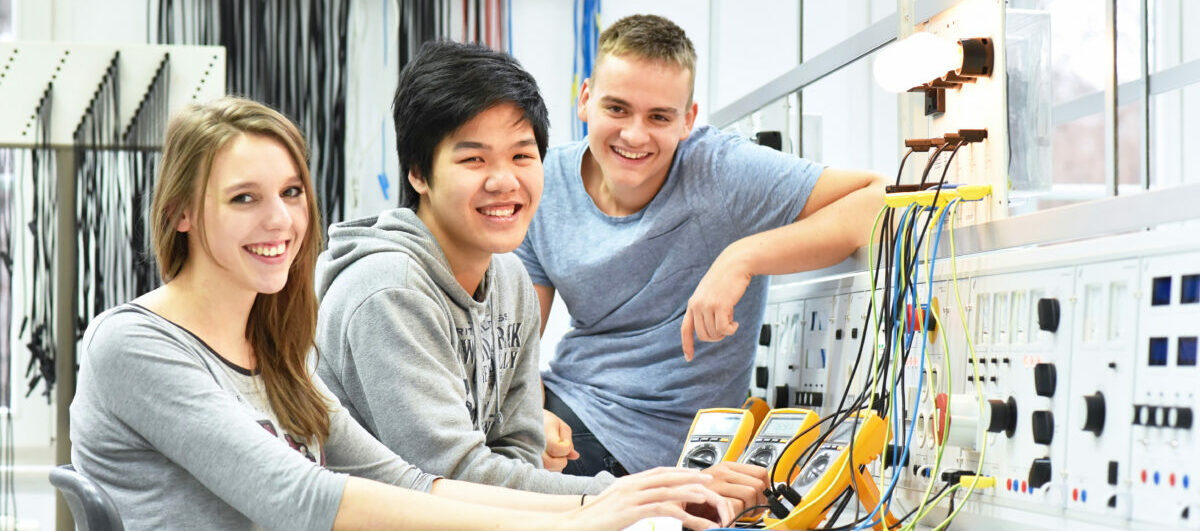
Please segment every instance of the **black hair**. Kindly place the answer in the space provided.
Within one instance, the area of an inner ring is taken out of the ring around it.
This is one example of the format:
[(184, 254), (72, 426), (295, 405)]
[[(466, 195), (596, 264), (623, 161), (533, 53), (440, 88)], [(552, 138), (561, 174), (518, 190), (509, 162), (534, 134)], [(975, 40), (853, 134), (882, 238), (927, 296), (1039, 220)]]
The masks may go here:
[(534, 78), (511, 56), (479, 45), (441, 40), (423, 43), (416, 56), (401, 70), (393, 104), (397, 152), (399, 160), (401, 189), (400, 206), (416, 209), (420, 197), (407, 178), (411, 169), (432, 185), (433, 151), (441, 141), (479, 114), (500, 103), (510, 102), (519, 107), (533, 130), (540, 154), (543, 160), (547, 149), (549, 122), (547, 109)]

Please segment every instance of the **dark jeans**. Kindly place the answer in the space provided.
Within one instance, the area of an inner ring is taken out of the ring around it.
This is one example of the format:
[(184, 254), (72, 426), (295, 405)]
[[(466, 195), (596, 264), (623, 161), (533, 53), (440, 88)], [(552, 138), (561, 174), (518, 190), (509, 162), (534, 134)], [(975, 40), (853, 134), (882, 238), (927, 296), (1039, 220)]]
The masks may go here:
[(581, 455), (578, 459), (569, 461), (562, 473), (580, 476), (593, 476), (602, 471), (607, 471), (618, 477), (629, 474), (626, 470), (617, 460), (600, 442), (591, 431), (578, 417), (569, 406), (547, 388), (545, 392), (545, 409), (553, 413), (571, 427), (574, 449)]

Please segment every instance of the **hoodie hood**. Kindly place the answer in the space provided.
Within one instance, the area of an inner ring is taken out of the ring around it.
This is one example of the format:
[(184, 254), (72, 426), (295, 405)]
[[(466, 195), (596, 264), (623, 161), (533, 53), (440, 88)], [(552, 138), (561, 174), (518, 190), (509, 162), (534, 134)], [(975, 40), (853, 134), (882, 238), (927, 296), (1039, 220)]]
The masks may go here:
[[(316, 268), (315, 286), (318, 298), (322, 299), (339, 274), (357, 261), (377, 253), (403, 253), (417, 261), (439, 288), (459, 307), (468, 309), (485, 305), (487, 301), (477, 301), (463, 289), (454, 276), (447, 259), (435, 237), (412, 209), (398, 208), (384, 212), (377, 216), (334, 224), (329, 229), (327, 250), (320, 255)], [(489, 293), (493, 268), (489, 267), (478, 289), (482, 293)]]

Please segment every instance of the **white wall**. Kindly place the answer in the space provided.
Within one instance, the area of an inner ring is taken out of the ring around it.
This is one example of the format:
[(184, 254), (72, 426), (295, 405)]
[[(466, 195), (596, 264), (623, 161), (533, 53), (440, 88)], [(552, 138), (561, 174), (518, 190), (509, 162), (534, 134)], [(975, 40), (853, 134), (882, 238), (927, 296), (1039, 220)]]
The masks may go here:
[(17, 20), (16, 36), (19, 40), (147, 43), (147, 0), (15, 0)]
[(799, 62), (799, 26), (800, 22), (799, 3), (793, 0), (713, 0), (711, 29), (708, 41), (711, 67), (708, 82), (711, 98), (708, 113), (727, 106), (746, 94), (797, 66)]

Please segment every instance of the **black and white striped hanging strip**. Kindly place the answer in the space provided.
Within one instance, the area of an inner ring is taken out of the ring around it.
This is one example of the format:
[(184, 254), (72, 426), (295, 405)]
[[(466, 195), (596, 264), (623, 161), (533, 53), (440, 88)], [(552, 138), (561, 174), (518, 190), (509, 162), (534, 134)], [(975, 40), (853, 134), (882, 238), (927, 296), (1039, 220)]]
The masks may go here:
[(73, 134), (74, 150), (76, 249), (76, 292), (75, 339), (79, 340), (92, 317), (111, 306), (126, 301), (116, 299), (126, 291), (130, 269), (123, 256), (128, 255), (128, 246), (113, 234), (113, 225), (128, 215), (121, 206), (124, 192), (123, 173), (117, 150), (120, 146), (119, 99), (119, 51), (111, 60)]
[[(11, 331), (13, 299), (12, 285), (13, 265), (13, 238), (12, 229), (14, 213), (14, 183), (17, 179), (16, 172), (17, 149), (0, 149), (0, 330)], [(11, 346), (11, 333), (0, 333), (0, 410), (6, 410), (12, 407), (13, 386), (12, 369), (13, 352)], [(0, 513), (4, 513), (4, 507), (0, 503)]]
[(56, 243), (57, 227), (57, 190), (55, 154), (50, 141), (51, 136), (50, 119), (53, 105), (52, 88), (48, 86), (35, 111), (36, 117), (35, 145), (30, 152), (30, 181), (32, 192), (29, 220), (23, 233), (29, 239), (31, 252), (27, 260), (24, 284), (28, 290), (26, 300), (28, 310), (20, 328), (18, 337), (25, 338), (31, 357), (24, 374), (27, 384), (26, 396), (30, 396), (42, 383), (42, 394), (49, 404), (56, 379), (55, 305), (56, 285), (53, 266), (57, 261)]
[(13, 395), (11, 326), (13, 302), (12, 289), (13, 262), (12, 258), (13, 242), (14, 191), (13, 184), (16, 179), (15, 150), (0, 149), (0, 195), (0, 329), (5, 332), (0, 334), (0, 415), (3, 425), (0, 429), (0, 503), (0, 514), (7, 514), (14, 521), (18, 521), (15, 484), (15, 448), (14, 425), (11, 399)]
[(344, 144), (345, 140), (346, 46), (349, 0), (224, 0), (220, 2), (197, 0), (158, 0), (157, 36), (160, 43), (177, 44), (221, 45), (226, 48), (226, 92), (257, 100), (278, 109), (297, 123), (310, 145), (310, 165), (324, 224), (340, 221), (344, 218), (343, 192), (345, 180)]
[(165, 53), (150, 84), (122, 137), (123, 147), (121, 152), (129, 181), (129, 195), (127, 227), (128, 233), (127, 247), (130, 253), (129, 259), (132, 266), (130, 299), (150, 291), (161, 284), (154, 256), (150, 230), (146, 223), (149, 218), (153, 187), (161, 161), (160, 147), (165, 135), (166, 126), (169, 118), (168, 99), (170, 91), (170, 55)]

